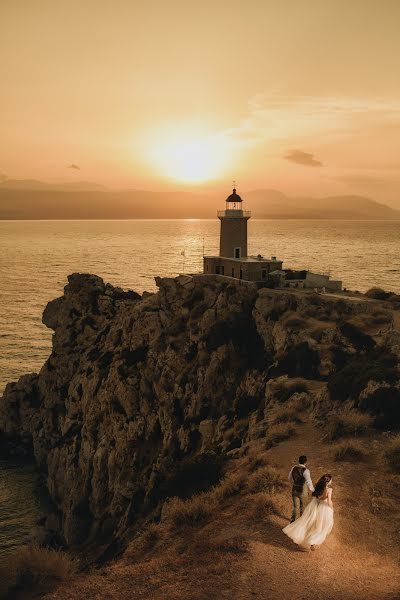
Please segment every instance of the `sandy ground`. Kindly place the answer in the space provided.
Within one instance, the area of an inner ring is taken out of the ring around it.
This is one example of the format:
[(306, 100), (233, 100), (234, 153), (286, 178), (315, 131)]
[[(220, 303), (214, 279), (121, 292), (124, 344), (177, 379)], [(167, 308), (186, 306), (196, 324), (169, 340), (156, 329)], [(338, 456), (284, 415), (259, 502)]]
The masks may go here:
[[(280, 532), (287, 522), (287, 518), (275, 517), (265, 533), (265, 540), (252, 541), (250, 557), (243, 565), (241, 592), (234, 597), (239, 599), (253, 597), (274, 600), (286, 598), (304, 599), (319, 598), (324, 600), (362, 598), (375, 599), (400, 598), (400, 573), (398, 549), (394, 538), (399, 531), (392, 531), (400, 525), (385, 516), (385, 498), (381, 498), (380, 480), (384, 477), (384, 465), (379, 462), (379, 440), (369, 440), (366, 444), (376, 458), (367, 464), (339, 463), (332, 461), (330, 447), (321, 441), (321, 433), (311, 423), (300, 428), (296, 437), (272, 450), (271, 454), (283, 472), (301, 453), (307, 453), (312, 476), (315, 482), (325, 471), (333, 474), (334, 530), (325, 543), (314, 552), (304, 553)], [(376, 516), (371, 511), (371, 505), (375, 506)]]

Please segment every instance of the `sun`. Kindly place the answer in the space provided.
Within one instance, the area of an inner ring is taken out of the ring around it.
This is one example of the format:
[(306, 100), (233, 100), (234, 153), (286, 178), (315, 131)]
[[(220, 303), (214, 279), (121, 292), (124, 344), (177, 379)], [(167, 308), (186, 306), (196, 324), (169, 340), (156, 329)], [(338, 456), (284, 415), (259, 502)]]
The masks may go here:
[(222, 176), (227, 164), (227, 149), (223, 141), (216, 136), (193, 136), (175, 135), (166, 137), (161, 143), (154, 145), (151, 151), (151, 159), (155, 170), (159, 171), (161, 175), (183, 183), (194, 184), (206, 182)]

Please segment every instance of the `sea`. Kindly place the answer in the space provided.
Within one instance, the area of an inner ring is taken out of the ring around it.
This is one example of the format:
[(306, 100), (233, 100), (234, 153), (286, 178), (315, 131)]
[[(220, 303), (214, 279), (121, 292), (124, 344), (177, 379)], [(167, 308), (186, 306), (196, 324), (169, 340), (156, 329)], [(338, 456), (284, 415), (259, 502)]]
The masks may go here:
[[(189, 220), (0, 221), (0, 395), (7, 382), (16, 380), (25, 373), (37, 372), (50, 353), (52, 332), (41, 323), (41, 316), (46, 303), (61, 295), (69, 273), (95, 273), (114, 285), (139, 292), (156, 291), (155, 276), (167, 277), (202, 271), (202, 255), (216, 255), (219, 250), (219, 220)], [(375, 285), (400, 294), (400, 221), (286, 220), (252, 220), (248, 224), (249, 254), (281, 258), (285, 267), (306, 269), (342, 280), (345, 288), (363, 292)], [(34, 492), (34, 474), (32, 465), (0, 461), (0, 552), (28, 540), (37, 501)]]

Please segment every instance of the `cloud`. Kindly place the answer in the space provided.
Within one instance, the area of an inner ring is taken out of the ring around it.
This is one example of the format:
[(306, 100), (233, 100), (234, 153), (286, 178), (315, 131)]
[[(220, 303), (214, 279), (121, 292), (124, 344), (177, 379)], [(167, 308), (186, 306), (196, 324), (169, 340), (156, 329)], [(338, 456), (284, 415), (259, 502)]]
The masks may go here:
[(70, 164), (67, 168), (71, 169), (80, 170), (80, 167), (78, 165), (74, 164)]
[(399, 125), (400, 117), (400, 101), (346, 97), (298, 96), (287, 96), (271, 93), (267, 94), (257, 94), (248, 100), (247, 112), (238, 125), (221, 132), (230, 142), (240, 147), (277, 143), (281, 145), (296, 144), (304, 144), (318, 136), (324, 136), (325, 141), (332, 141), (336, 144), (350, 137), (359, 136), (361, 132), (377, 127), (381, 132), (383, 127), (391, 129)]
[(305, 166), (318, 167), (323, 166), (319, 160), (315, 159), (313, 154), (302, 151), (302, 150), (295, 149), (288, 152), (284, 157), (287, 160), (294, 163)]

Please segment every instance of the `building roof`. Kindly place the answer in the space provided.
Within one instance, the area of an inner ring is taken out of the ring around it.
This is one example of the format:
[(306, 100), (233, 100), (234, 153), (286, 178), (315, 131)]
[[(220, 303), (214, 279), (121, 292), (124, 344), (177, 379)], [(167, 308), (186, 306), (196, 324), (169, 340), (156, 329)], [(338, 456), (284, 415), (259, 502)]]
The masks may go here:
[(242, 202), (242, 200), (240, 196), (236, 193), (236, 188), (233, 188), (233, 192), (227, 197), (226, 202)]

